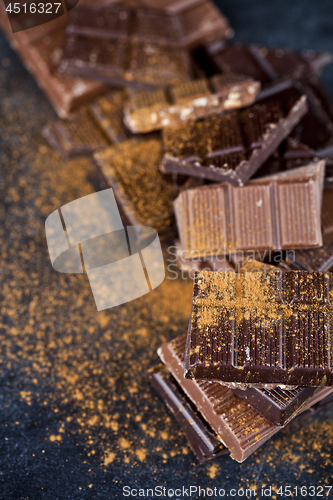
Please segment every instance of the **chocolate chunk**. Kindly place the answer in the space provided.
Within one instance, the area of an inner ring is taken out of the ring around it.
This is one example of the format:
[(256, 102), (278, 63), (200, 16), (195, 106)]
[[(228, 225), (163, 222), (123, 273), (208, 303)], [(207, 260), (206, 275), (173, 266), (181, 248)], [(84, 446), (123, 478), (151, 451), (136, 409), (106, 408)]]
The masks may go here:
[(89, 106), (90, 112), (94, 119), (101, 129), (111, 142), (116, 144), (125, 140), (128, 136), (123, 121), (123, 109), (126, 98), (126, 95), (124, 91), (113, 91), (94, 100)]
[[(185, 336), (183, 335), (173, 341), (162, 346), (158, 351), (159, 356), (180, 386), (220, 439), (230, 451), (231, 457), (239, 462), (243, 461), (279, 430), (281, 427), (273, 424), (267, 420), (231, 390), (217, 382), (211, 381), (187, 380), (184, 376), (183, 362), (184, 358)], [(333, 388), (321, 388), (306, 405), (314, 404), (330, 393)]]
[(32, 74), (40, 87), (49, 99), (59, 117), (66, 118), (77, 108), (105, 90), (104, 84), (84, 78), (58, 75), (56, 71), (61, 56), (65, 30), (65, 19), (62, 17), (36, 27), (31, 30), (23, 31), (13, 35), (9, 24), (7, 15), (4, 9), (4, 4), (0, 1), (0, 13), (1, 25), (13, 48), (18, 52), (26, 67)]
[(99, 4), (81, 4), (71, 13), (67, 33), (72, 34), (109, 39), (132, 39), (138, 41), (167, 44), (181, 47), (192, 48), (215, 39), (217, 30), (219, 30), (219, 37), (223, 36), (223, 30), (227, 34), (230, 29), (227, 21), (220, 11), (207, 0), (190, 4), (176, 11), (167, 9), (166, 3), (159, 9), (138, 8), (134, 10), (121, 5)]
[(332, 101), (316, 77), (312, 75), (311, 77), (294, 79), (277, 82), (263, 89), (257, 97), (257, 102), (263, 103), (270, 102), (273, 98), (279, 101), (282, 106), (290, 106), (290, 102), (293, 102), (302, 96), (306, 96), (308, 105), (308, 111), (296, 126), (291, 135), (299, 142), (304, 144), (316, 150), (324, 147), (331, 139), (333, 132), (333, 105)]
[(273, 48), (256, 45), (251, 45), (247, 46), (239, 44), (228, 45), (220, 44), (213, 44), (208, 49), (208, 55), (218, 71), (227, 72), (240, 72), (249, 75), (265, 84), (284, 76), (299, 75), (313, 71), (320, 71), (322, 67), (332, 62), (332, 55), (328, 53), (320, 53), (308, 52), (298, 53), (289, 49)]
[(320, 228), (322, 196), (325, 162), (321, 160), (306, 167), (302, 167), (251, 181), (244, 187), (235, 187), (230, 184), (210, 185), (187, 190), (181, 193), (174, 202), (174, 206), (179, 236), (186, 258), (204, 257), (249, 250), (277, 250), (316, 247), (322, 246), (322, 237)]
[(191, 260), (186, 260), (184, 250), (178, 240), (176, 240), (175, 244), (177, 265), (181, 271), (188, 273), (193, 280), (195, 272), (205, 270), (209, 270), (221, 272), (231, 271), (233, 270), (233, 266), (225, 256), (209, 257), (202, 259), (199, 258)]
[(176, 84), (183, 80), (191, 79), (191, 67), (188, 53), (181, 48), (160, 44), (155, 44), (127, 39), (106, 40), (102, 38), (91, 38), (74, 35), (70, 35), (66, 39), (63, 56), (58, 70), (64, 74), (77, 75), (101, 80), (113, 86), (135, 86), (141, 88), (151, 88), (155, 86), (166, 86)]
[(161, 235), (166, 235), (173, 231), (173, 216), (172, 203), (178, 192), (178, 186), (169, 178), (162, 175), (159, 171), (158, 167), (162, 154), (162, 146), (160, 141), (155, 139), (140, 141), (128, 140), (115, 146), (110, 147), (94, 154), (94, 162), (104, 182), (104, 187), (112, 187), (121, 213), (126, 225), (137, 226), (147, 226), (155, 228)]
[(109, 142), (91, 116), (87, 108), (84, 107), (79, 109), (69, 120), (58, 120), (49, 125), (43, 130), (43, 134), (50, 144), (57, 149), (62, 155), (64, 159), (75, 156), (82, 155), (88, 155), (99, 149), (108, 146)]
[(220, 455), (228, 453), (228, 449), (223, 444), (214, 431), (213, 431), (181, 389), (173, 377), (163, 365), (160, 365), (147, 372), (147, 377), (175, 417), (189, 441), (190, 445), (198, 460), (205, 461)]
[(323, 237), (325, 244), (329, 244), (329, 243), (333, 242), (333, 188), (329, 188), (331, 189), (324, 190), (323, 198), (322, 215), (322, 223)]
[(333, 279), (331, 273), (308, 272), (302, 271), (243, 273), (215, 273), (204, 271), (197, 274), (194, 283), (192, 311), (187, 341), (184, 366), (186, 378), (217, 380), (224, 384), (241, 384), (254, 387), (263, 387), (267, 384), (294, 386), (333, 386), (333, 372), (331, 368), (331, 326), (333, 315)]
[(307, 249), (292, 251), (287, 252), (286, 260), (285, 263), (292, 269), (310, 271), (314, 271), (325, 272), (330, 270), (333, 266), (333, 242), (320, 248), (312, 249)]
[(166, 173), (175, 172), (222, 182), (224, 181), (237, 185), (244, 185), (249, 179), (270, 156), (296, 125), (307, 110), (306, 97), (301, 97), (299, 101), (294, 101), (286, 113), (275, 100), (263, 104), (255, 105), (244, 110), (211, 117), (195, 123), (190, 123), (176, 127), (170, 127), (163, 130), (163, 139), (166, 151), (161, 166), (161, 170)]
[(251, 105), (260, 89), (260, 84), (252, 79), (241, 75), (217, 75), (210, 80), (205, 79), (189, 81), (172, 88), (167, 92), (163, 90), (134, 94), (125, 107), (124, 113), (124, 120), (127, 127), (134, 133), (144, 133), (160, 129), (170, 125), (174, 126), (195, 119), (201, 118), (228, 110)]

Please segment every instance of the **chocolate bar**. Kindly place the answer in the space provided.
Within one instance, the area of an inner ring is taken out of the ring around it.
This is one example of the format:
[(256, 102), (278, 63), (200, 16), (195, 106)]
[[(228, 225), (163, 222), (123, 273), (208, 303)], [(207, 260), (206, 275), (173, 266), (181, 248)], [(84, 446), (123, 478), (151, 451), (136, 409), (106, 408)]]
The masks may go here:
[(247, 46), (240, 44), (227, 45), (217, 43), (210, 46), (207, 50), (208, 56), (214, 65), (217, 71), (226, 73), (233, 72), (241, 72), (254, 78), (265, 84), (285, 76), (293, 76), (300, 75), (314, 71), (319, 72), (326, 64), (330, 64), (333, 59), (332, 54), (328, 53), (317, 53), (313, 51), (306, 51), (299, 53), (289, 49), (281, 48), (273, 48), (261, 46), (253, 44)]
[(164, 90), (134, 94), (125, 107), (124, 114), (124, 120), (128, 129), (135, 133), (144, 133), (161, 129), (167, 126), (175, 126), (190, 120), (202, 118), (214, 114), (221, 113), (225, 110), (235, 109), (253, 104), (256, 96), (260, 89), (260, 84), (252, 79), (242, 75), (231, 74), (227, 75), (217, 75), (209, 80), (205, 79), (189, 81), (172, 88), (168, 92)]
[(112, 143), (116, 144), (125, 140), (129, 137), (123, 122), (123, 109), (126, 98), (126, 93), (121, 90), (119, 91), (114, 91), (95, 99), (94, 101), (89, 104), (89, 110), (95, 121), (104, 133)]
[(112, 187), (121, 214), (126, 225), (135, 226), (147, 226), (155, 228), (162, 235), (168, 234), (171, 230), (174, 221), (172, 207), (172, 203), (179, 190), (177, 185), (169, 178), (162, 175), (157, 168), (162, 155), (162, 144), (157, 138), (142, 141), (128, 140), (95, 153), (93, 158), (98, 171), (104, 182), (105, 187)]
[(198, 122), (193, 122), (176, 127), (169, 127), (163, 130), (163, 137), (165, 152), (161, 166), (161, 171), (167, 173), (174, 172), (242, 186), (247, 182), (250, 178), (269, 157), (297, 124), (307, 111), (306, 97), (302, 96), (298, 101), (294, 101), (288, 109), (283, 109), (278, 102), (272, 101), (250, 107), (243, 110), (210, 117)]
[(97, 150), (108, 146), (109, 142), (92, 118), (87, 108), (83, 107), (78, 110), (69, 120), (58, 120), (47, 125), (42, 131), (43, 135), (50, 145), (58, 150), (65, 160), (73, 156), (84, 155), (88, 155)]
[(322, 215), (322, 223), (323, 237), (325, 244), (329, 244), (329, 243), (333, 242), (333, 188), (329, 188), (331, 189), (324, 190), (323, 198)]
[(222, 256), (222, 258), (216, 257), (207, 257), (204, 259), (185, 260), (184, 255), (184, 250), (177, 239), (175, 242), (176, 253), (176, 257), (177, 265), (181, 271), (188, 273), (191, 278), (194, 279), (194, 273), (204, 270), (209, 270), (221, 272), (231, 271), (233, 270), (233, 266), (225, 256)]
[(190, 445), (198, 460), (203, 461), (209, 460), (223, 454), (227, 454), (228, 450), (196, 409), (188, 398), (181, 389), (173, 377), (163, 365), (160, 365), (147, 372), (147, 376), (151, 384), (159, 394), (175, 417), (189, 441)]
[(229, 184), (210, 185), (187, 190), (181, 193), (174, 202), (174, 207), (179, 237), (187, 259), (251, 250), (278, 250), (317, 247), (322, 246), (321, 223), (321, 209), (325, 162), (322, 160), (313, 164), (251, 181), (245, 187), (236, 187)]
[[(220, 36), (227, 35), (229, 28), (227, 21), (220, 11), (209, 2), (203, 1), (189, 4), (178, 12), (167, 10), (165, 4), (163, 9), (155, 9), (143, 8), (131, 9), (121, 5), (97, 4), (81, 4), (71, 13), (66, 33), (89, 37), (111, 39), (132, 39), (138, 41), (157, 43), (163, 43), (179, 47), (192, 48), (216, 38), (215, 32), (219, 28)], [(214, 10), (215, 19), (211, 17)]]
[(46, 94), (58, 115), (62, 118), (66, 118), (77, 108), (105, 90), (104, 84), (96, 81), (78, 77), (62, 76), (55, 73), (61, 56), (63, 42), (65, 30), (65, 23), (64, 16), (37, 27), (20, 32), (13, 35), (9, 23), (7, 15), (4, 9), (4, 4), (0, 1), (0, 12), (1, 26), (10, 42), (14, 50), (18, 52), (26, 67), (32, 74), (40, 87)]
[(313, 271), (326, 272), (330, 270), (333, 266), (333, 243), (330, 243), (319, 248), (313, 249), (307, 249), (292, 251), (288, 251), (286, 257), (285, 264), (287, 264), (291, 270), (293, 269), (298, 270)]
[(270, 102), (273, 98), (279, 101), (281, 105), (288, 106), (288, 103), (293, 102), (302, 96), (306, 96), (308, 105), (308, 111), (296, 126), (291, 135), (299, 142), (304, 144), (316, 150), (320, 150), (328, 144), (331, 140), (333, 132), (333, 104), (332, 100), (318, 80), (313, 74), (306, 78), (302, 77), (290, 80), (284, 80), (275, 83), (263, 89), (257, 97), (257, 102), (264, 103)]
[(218, 380), (233, 387), (237, 384), (250, 387), (268, 387), (264, 384), (292, 386), (333, 386), (333, 372), (331, 368), (331, 324), (333, 316), (332, 296), (333, 276), (329, 273), (298, 271), (280, 271), (249, 273), (215, 273), (204, 271), (197, 274), (194, 281), (192, 312), (187, 341), (184, 366), (186, 378)]
[(71, 35), (66, 38), (63, 56), (58, 70), (63, 74), (75, 75), (97, 79), (114, 86), (132, 86), (144, 89), (150, 89), (157, 86), (165, 86), (177, 84), (184, 80), (191, 79), (191, 67), (189, 55), (184, 49), (163, 44), (154, 44), (140, 41), (117, 39), (106, 40), (102, 38), (93, 38)]
[[(184, 359), (185, 336), (183, 335), (171, 342), (162, 346), (158, 351), (159, 356), (185, 393), (231, 453), (231, 457), (241, 463), (281, 428), (267, 420), (231, 390), (214, 381), (187, 380), (184, 376), (184, 371), (183, 367)], [(333, 388), (321, 388), (299, 411), (303, 410), (325, 397), (332, 392)]]

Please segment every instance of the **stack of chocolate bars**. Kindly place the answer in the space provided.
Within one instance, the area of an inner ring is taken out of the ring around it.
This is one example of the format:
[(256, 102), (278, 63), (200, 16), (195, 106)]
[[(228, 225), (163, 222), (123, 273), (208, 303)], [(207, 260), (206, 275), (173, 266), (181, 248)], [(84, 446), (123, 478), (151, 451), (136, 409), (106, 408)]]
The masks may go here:
[(188, 333), (162, 346), (158, 352), (163, 364), (152, 369), (147, 375), (185, 431), (195, 453), (201, 461), (229, 451), (240, 463), (282, 427), (333, 402), (332, 340), (333, 336), (333, 279), (329, 271), (333, 265), (333, 101), (318, 77), (322, 68), (332, 61), (332, 54), (226, 43), (233, 33), (226, 18), (210, 0), (105, 0), (99, 3), (91, 0), (79, 3), (69, 14), (13, 35), (2, 1), (0, 5), (0, 26), (54, 106), (60, 118), (46, 125), (42, 135), (65, 159), (79, 155), (90, 155), (102, 187), (113, 189), (125, 225), (153, 226), (164, 239), (176, 238), (178, 267), (194, 276), (193, 304)]

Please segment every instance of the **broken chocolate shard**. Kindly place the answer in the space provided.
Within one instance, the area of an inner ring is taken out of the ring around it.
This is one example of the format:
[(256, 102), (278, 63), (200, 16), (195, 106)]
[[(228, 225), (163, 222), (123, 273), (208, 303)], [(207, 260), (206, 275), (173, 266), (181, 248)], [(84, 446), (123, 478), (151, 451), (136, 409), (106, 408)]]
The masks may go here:
[(161, 166), (161, 171), (167, 173), (174, 172), (221, 182), (225, 181), (240, 186), (244, 185), (250, 178), (269, 157), (297, 124), (307, 111), (306, 97), (302, 96), (298, 101), (294, 101), (286, 113), (275, 100), (263, 105), (258, 104), (240, 111), (210, 117), (200, 121), (174, 127), (170, 127), (163, 130), (163, 137), (165, 152)]
[(190, 120), (202, 118), (214, 114), (221, 113), (226, 110), (235, 109), (253, 104), (254, 100), (260, 89), (260, 83), (242, 75), (229, 75), (217, 75), (210, 80), (205, 79), (189, 81), (173, 87), (169, 91), (157, 90), (153, 92), (134, 94), (125, 107), (124, 114), (124, 120), (127, 127), (132, 133), (144, 133), (184, 123)]
[(198, 460), (203, 461), (209, 460), (223, 454), (229, 454), (228, 450), (196, 409), (190, 399), (186, 396), (170, 373), (162, 364), (146, 372), (149, 380), (175, 417), (188, 439), (190, 445)]
[(215, 273), (204, 271), (197, 274), (194, 283), (192, 311), (187, 340), (184, 365), (185, 377), (219, 381), (230, 386), (241, 384), (250, 387), (263, 387), (267, 384), (291, 386), (333, 386), (333, 379), (331, 343), (333, 311), (333, 276), (329, 273), (298, 271), (246, 272), (241, 274), (233, 273)]
[(174, 202), (175, 213), (180, 241), (185, 253), (184, 257), (189, 259), (250, 250), (283, 250), (316, 247), (322, 247), (321, 222), (321, 209), (325, 164), (322, 160), (313, 164), (251, 181), (245, 187), (237, 187), (230, 184), (220, 184), (204, 186), (182, 192)]
[[(281, 428), (270, 422), (262, 416), (248, 404), (231, 390), (214, 381), (189, 380), (184, 377), (184, 369), (183, 364), (184, 360), (185, 334), (162, 346), (158, 351), (159, 356), (181, 388), (193, 403), (198, 411), (204, 418), (220, 439), (230, 451), (231, 457), (241, 463)], [(300, 409), (304, 410), (332, 392), (333, 388), (322, 388)]]

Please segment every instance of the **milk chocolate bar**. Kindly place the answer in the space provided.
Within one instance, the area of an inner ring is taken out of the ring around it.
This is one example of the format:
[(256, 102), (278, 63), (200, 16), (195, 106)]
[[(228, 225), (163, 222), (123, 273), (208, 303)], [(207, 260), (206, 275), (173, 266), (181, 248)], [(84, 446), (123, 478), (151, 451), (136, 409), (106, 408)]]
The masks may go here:
[(156, 44), (128, 39), (116, 39), (90, 38), (77, 35), (71, 35), (66, 38), (62, 60), (59, 66), (59, 71), (64, 74), (75, 75), (97, 79), (114, 86), (134, 86), (142, 89), (177, 84), (184, 80), (191, 79), (191, 65), (188, 53), (183, 49), (163, 44)]
[(181, 193), (174, 202), (174, 208), (180, 241), (187, 259), (251, 250), (278, 250), (317, 247), (322, 246), (321, 221), (321, 210), (325, 162), (322, 160), (313, 164), (251, 181), (245, 187), (236, 187), (230, 184), (209, 185), (187, 190)]
[(281, 48), (273, 48), (261, 46), (253, 44), (247, 46), (239, 44), (222, 44), (217, 43), (210, 46), (207, 51), (209, 57), (218, 71), (225, 72), (239, 72), (241, 67), (243, 73), (249, 75), (265, 84), (285, 76), (292, 76), (300, 75), (314, 71), (319, 72), (326, 64), (330, 64), (333, 59), (332, 54), (328, 53), (317, 53), (313, 51), (306, 51), (299, 53), (289, 49)]
[(228, 453), (228, 449), (223, 444), (214, 431), (213, 431), (181, 389), (173, 377), (163, 365), (160, 365), (147, 372), (147, 377), (175, 417), (189, 441), (189, 443), (198, 460), (203, 461), (209, 460), (217, 456)]
[[(171, 342), (162, 346), (158, 351), (159, 356), (178, 383), (182, 389), (231, 453), (231, 457), (241, 463), (249, 456), (281, 428), (267, 420), (231, 390), (214, 381), (189, 380), (185, 378), (183, 366), (184, 358), (185, 336), (183, 335)], [(325, 397), (333, 390), (332, 388), (321, 388), (301, 409), (303, 410)]]
[(112, 187), (121, 214), (126, 225), (135, 226), (147, 226), (155, 228), (162, 235), (168, 234), (172, 229), (174, 220), (172, 207), (172, 203), (179, 191), (177, 185), (168, 177), (163, 176), (159, 171), (158, 167), (162, 154), (162, 145), (158, 139), (140, 140), (128, 140), (95, 153), (93, 158), (98, 171), (104, 182), (104, 187)]
[(7, 15), (4, 8), (4, 4), (0, 1), (0, 11), (1, 27), (4, 31), (13, 49), (18, 52), (24, 64), (34, 77), (37, 83), (47, 96), (60, 118), (66, 118), (77, 108), (105, 90), (105, 85), (100, 82), (84, 78), (58, 75), (56, 71), (61, 56), (65, 30), (65, 21), (64, 16), (39, 26), (17, 33), (13, 35), (9, 23)]
[(165, 152), (161, 166), (161, 171), (166, 173), (175, 172), (222, 182), (228, 182), (242, 187), (269, 157), (297, 124), (307, 111), (306, 97), (302, 96), (298, 101), (294, 101), (288, 109), (284, 109), (274, 100), (263, 104), (258, 104), (240, 111), (210, 117), (198, 122), (193, 122), (175, 127), (169, 127), (163, 130), (163, 137)]
[(241, 384), (254, 387), (263, 387), (267, 384), (273, 384), (291, 386), (333, 386), (333, 373), (331, 363), (331, 344), (333, 309), (333, 275), (326, 273), (299, 271), (280, 271), (249, 273), (215, 273), (204, 271), (197, 274), (194, 283), (192, 312), (186, 347), (184, 366), (186, 378), (217, 380), (224, 384)]
[(254, 100), (260, 89), (260, 83), (242, 75), (230, 74), (228, 75), (217, 75), (209, 80), (203, 79), (186, 82), (172, 88), (168, 92), (164, 90), (134, 94), (125, 107), (124, 114), (124, 120), (128, 129), (135, 133), (144, 133), (161, 129), (167, 126), (175, 126), (190, 120), (202, 118), (214, 114), (221, 113), (225, 110), (235, 109), (253, 104)]

